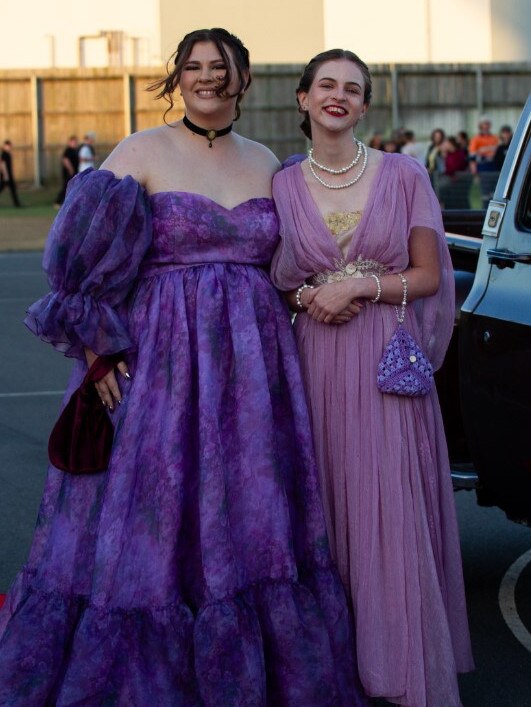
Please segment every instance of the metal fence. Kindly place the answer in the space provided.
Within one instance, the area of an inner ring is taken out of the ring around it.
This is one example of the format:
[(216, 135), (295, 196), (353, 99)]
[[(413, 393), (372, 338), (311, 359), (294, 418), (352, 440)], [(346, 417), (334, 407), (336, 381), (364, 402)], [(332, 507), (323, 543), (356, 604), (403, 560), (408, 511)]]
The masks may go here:
[[(161, 124), (165, 105), (145, 90), (148, 83), (161, 75), (151, 68), (130, 69), (51, 69), (28, 72), (20, 70), (0, 71), (0, 140), (12, 139), (17, 179), (39, 183), (59, 177), (60, 157), (69, 134), (96, 133), (98, 160), (102, 160), (123, 137), (131, 132)], [(450, 134), (462, 130), (474, 133), (479, 115), (489, 113), (496, 131), (502, 123), (515, 124), (531, 87), (531, 63), (518, 64), (448, 65), (375, 65), (371, 67), (373, 79), (373, 102), (366, 121), (360, 126), (359, 136), (366, 140), (375, 132), (389, 134), (392, 129), (404, 126), (414, 131), (419, 141), (426, 141), (433, 128), (440, 127)], [(238, 131), (269, 146), (281, 159), (305, 149), (305, 139), (298, 127), (300, 119), (296, 109), (294, 93), (302, 67), (298, 65), (258, 65), (253, 69), (253, 85), (245, 98)], [(178, 101), (170, 119), (182, 117), (182, 106)]]

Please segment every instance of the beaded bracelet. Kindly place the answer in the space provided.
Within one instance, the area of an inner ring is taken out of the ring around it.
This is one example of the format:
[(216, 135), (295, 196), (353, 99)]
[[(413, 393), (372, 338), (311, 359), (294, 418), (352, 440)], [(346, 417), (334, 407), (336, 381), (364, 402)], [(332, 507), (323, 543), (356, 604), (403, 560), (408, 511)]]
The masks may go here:
[(408, 288), (408, 282), (406, 277), (401, 273), (397, 273), (397, 275), (400, 279), (402, 283), (403, 291), (403, 295), (401, 304), (399, 309), (395, 304), (395, 309), (397, 317), (399, 324), (402, 324), (405, 318), (405, 313), (407, 304)]
[(304, 311), (304, 307), (301, 300), (301, 296), (304, 289), (314, 289), (314, 286), (303, 283), (296, 291), (296, 298), (295, 296), (297, 307), (298, 305), (299, 310)]
[(376, 303), (380, 300), (382, 292), (381, 284), (380, 279), (376, 274), (370, 272), (369, 276), (375, 279), (377, 287), (377, 293), (375, 297), (375, 298), (370, 300), (371, 303)]

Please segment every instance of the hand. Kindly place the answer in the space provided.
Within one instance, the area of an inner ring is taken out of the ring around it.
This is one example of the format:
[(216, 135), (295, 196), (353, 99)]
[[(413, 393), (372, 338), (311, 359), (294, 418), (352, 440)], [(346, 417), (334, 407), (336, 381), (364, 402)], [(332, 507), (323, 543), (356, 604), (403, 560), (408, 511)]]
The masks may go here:
[[(113, 369), (109, 373), (97, 382), (95, 384), (96, 389), (104, 405), (108, 406), (111, 411), (114, 409), (115, 402), (120, 403), (122, 399), (121, 392)], [(116, 368), (125, 379), (129, 376), (127, 365), (123, 360), (117, 363)]]
[[(307, 309), (308, 313), (314, 320), (323, 322), (328, 324), (332, 322), (336, 316), (342, 314), (342, 320), (350, 314), (353, 316), (358, 313), (363, 305), (360, 301), (356, 299), (356, 285), (355, 278), (350, 278), (341, 282), (329, 283), (309, 291), (307, 298)], [(350, 304), (355, 306), (352, 310), (348, 309)]]
[(335, 316), (329, 324), (336, 325), (344, 324), (349, 322), (360, 312), (363, 307), (363, 303), (357, 300), (351, 303), (347, 308)]
[[(102, 403), (107, 406), (112, 411), (116, 402), (121, 403), (122, 398), (121, 393), (114, 370), (112, 370), (96, 383), (95, 381), (95, 386)], [(127, 365), (123, 360), (117, 363), (116, 368), (124, 378), (130, 378)], [(87, 362), (89, 369), (96, 359), (97, 355), (89, 349), (85, 349)]]

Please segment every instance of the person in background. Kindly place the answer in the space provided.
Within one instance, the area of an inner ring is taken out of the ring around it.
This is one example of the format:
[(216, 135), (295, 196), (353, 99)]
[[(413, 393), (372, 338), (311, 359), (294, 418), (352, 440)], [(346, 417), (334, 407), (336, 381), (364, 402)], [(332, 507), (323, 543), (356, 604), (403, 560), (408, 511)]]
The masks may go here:
[(61, 158), (61, 162), (63, 185), (54, 202), (54, 206), (58, 208), (63, 204), (68, 183), (73, 176), (78, 172), (79, 159), (78, 152), (78, 140), (75, 135), (71, 135), (64, 150)]
[(479, 121), (478, 126), (478, 133), (471, 138), (469, 145), (469, 156), (471, 173), (476, 176), (479, 180), (482, 203), (483, 208), (486, 209), (492, 196), (498, 175), (494, 166), (494, 156), (499, 142), (498, 137), (491, 132), (492, 122), (488, 116), (482, 116)]
[(391, 134), (390, 138), (397, 146), (397, 152), (401, 152), (402, 148), (406, 142), (405, 137), (405, 128), (402, 126), (394, 129)]
[(499, 143), (493, 158), (494, 169), (497, 172), (501, 171), (508, 150), (513, 136), (513, 130), (509, 125), (505, 125), (500, 128), (499, 135)]
[(438, 196), (442, 209), (470, 209), (469, 193), (471, 184), (471, 176), (468, 167), (468, 159), (465, 151), (454, 136), (448, 136), (441, 145), (440, 151), (444, 161), (444, 172), (437, 177)]
[(416, 141), (414, 132), (410, 130), (405, 130), (403, 135), (404, 139), (404, 143), (401, 149), (401, 153), (409, 156), (413, 158), (421, 164), (424, 165), (424, 156), (421, 148)]
[(6, 186), (9, 188), (14, 206), (18, 208), (22, 206), (18, 197), (17, 187), (14, 175), (12, 153), (12, 144), (11, 140), (5, 140), (0, 154), (0, 193)]
[(384, 140), (381, 150), (385, 152), (390, 153), (400, 153), (400, 147), (398, 143), (393, 139), (392, 138)]
[(492, 122), (487, 116), (482, 116), (479, 121), (478, 126), (478, 133), (471, 138), (469, 145), (469, 154), (471, 162), (471, 170), (473, 174), (483, 171), (492, 171), (492, 165), (495, 152), (499, 142), (498, 137), (491, 132)]
[(378, 132), (375, 132), (370, 139), (368, 143), (368, 147), (378, 150), (383, 150), (383, 145), (384, 141), (382, 133)]
[(468, 163), (469, 157), (469, 137), (467, 131), (459, 131), (456, 135), (456, 140), (460, 148), (464, 150)]
[(444, 159), (441, 153), (441, 146), (446, 137), (444, 129), (437, 128), (432, 131), (430, 138), (430, 144), (427, 151), (425, 164), (429, 174), (433, 185), (437, 174), (443, 174), (445, 170)]
[(78, 167), (78, 172), (80, 173), (90, 168), (94, 168), (96, 155), (94, 146), (95, 140), (95, 132), (89, 132), (84, 137), (78, 151), (79, 162)]
[(443, 142), (441, 146), (441, 153), (444, 159), (444, 173), (448, 176), (454, 176), (458, 172), (468, 170), (468, 164), (467, 155), (454, 136), (448, 136)]

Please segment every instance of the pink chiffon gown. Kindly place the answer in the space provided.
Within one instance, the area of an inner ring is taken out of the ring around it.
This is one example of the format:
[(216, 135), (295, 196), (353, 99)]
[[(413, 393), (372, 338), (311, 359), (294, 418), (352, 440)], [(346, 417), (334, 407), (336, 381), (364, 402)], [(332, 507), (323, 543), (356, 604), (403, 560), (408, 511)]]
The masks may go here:
[[(456, 673), (473, 669), (465, 601), (458, 532), (444, 430), (435, 388), (426, 397), (412, 398), (381, 394), (376, 385), (377, 364), (397, 322), (393, 305), (368, 303), (347, 325), (335, 326), (316, 322), (304, 313), (296, 317), (295, 327), (310, 410), (330, 542), (356, 617), (358, 667), (363, 685), (369, 695), (412, 707), (453, 707), (460, 704)], [(292, 290), (305, 281), (335, 280), (339, 277), (401, 272), (408, 267), (408, 238), (413, 226), (432, 228), (438, 236), (442, 276), (438, 293), (408, 305), (405, 326), (413, 333), (436, 368), (441, 365), (452, 330), (454, 314), (454, 287), (452, 266), (446, 245), (439, 206), (431, 189), (425, 169), (404, 155), (385, 154), (375, 174), (364, 211), (345, 252), (330, 232), (306, 184), (300, 164), (292, 164), (274, 177), (274, 197), (281, 224), (281, 241), (272, 263), (272, 281), (282, 290)]]

